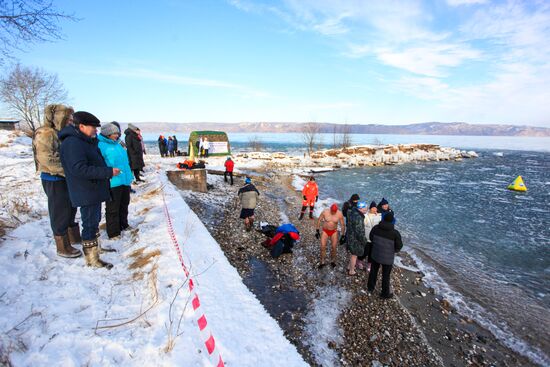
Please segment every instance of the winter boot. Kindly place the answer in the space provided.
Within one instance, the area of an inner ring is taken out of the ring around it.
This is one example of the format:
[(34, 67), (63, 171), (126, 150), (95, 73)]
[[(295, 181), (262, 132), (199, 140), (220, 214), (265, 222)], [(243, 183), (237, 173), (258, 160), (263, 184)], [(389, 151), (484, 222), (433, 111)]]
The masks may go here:
[(81, 256), (81, 252), (77, 249), (73, 248), (70, 243), (68, 235), (64, 235), (66, 236), (54, 236), (55, 241), (57, 250), (57, 254), (62, 257), (69, 258), (74, 258), (79, 257)]
[(80, 233), (80, 229), (78, 224), (74, 225), (76, 226), (70, 227), (68, 229), (68, 234), (69, 240), (71, 245), (77, 244), (81, 244), (82, 241)]
[(301, 211), (299, 218), (299, 220), (302, 220), (303, 218), (307, 207), (306, 206), (302, 206)]
[(310, 219), (314, 219), (313, 214), (313, 213), (311, 210), (309, 213), (309, 217)]
[(101, 268), (99, 267), (104, 267), (110, 270), (113, 266), (112, 264), (102, 261), (99, 257), (99, 247), (97, 239), (92, 239), (94, 240), (89, 240), (83, 241), (83, 249), (87, 266), (96, 267)]

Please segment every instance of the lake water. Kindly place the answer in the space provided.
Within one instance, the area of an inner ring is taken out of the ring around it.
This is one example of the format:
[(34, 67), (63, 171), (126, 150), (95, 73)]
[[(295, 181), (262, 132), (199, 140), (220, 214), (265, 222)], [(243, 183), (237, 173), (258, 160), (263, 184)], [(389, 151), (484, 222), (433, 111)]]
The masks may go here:
[[(406, 250), (412, 254), (426, 275), (425, 280), (453, 303), (459, 312), (478, 321), (509, 346), (542, 365), (550, 365), (548, 353), (550, 346), (550, 170), (550, 138), (386, 135), (352, 135), (353, 144), (392, 143), (429, 143), (469, 150), (476, 150), (481, 157), (457, 162), (433, 162), (381, 167), (368, 167), (335, 171), (317, 175), (321, 200), (343, 202), (356, 192), (366, 201), (388, 199), (396, 213), (398, 230), (402, 232)], [(305, 147), (299, 134), (229, 134), (233, 152), (248, 150), (252, 138), (261, 141), (265, 151), (303, 152)], [(528, 188), (527, 194), (508, 191), (505, 187), (521, 174)], [(332, 134), (323, 134), (324, 144), (331, 145)], [(150, 142), (150, 148), (156, 153), (156, 143)]]

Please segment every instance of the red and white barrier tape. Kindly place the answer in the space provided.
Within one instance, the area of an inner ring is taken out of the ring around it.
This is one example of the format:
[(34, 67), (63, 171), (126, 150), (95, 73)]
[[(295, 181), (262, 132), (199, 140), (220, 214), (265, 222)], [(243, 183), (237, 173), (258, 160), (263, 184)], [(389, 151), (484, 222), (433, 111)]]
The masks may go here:
[(194, 283), (184, 262), (183, 257), (173, 226), (166, 202), (164, 191), (162, 188), (162, 195), (164, 206), (164, 211), (167, 223), (167, 228), (173, 244), (176, 251), (186, 277), (188, 278), (189, 289), (193, 308), (197, 317), (197, 324), (200, 332), (201, 338), (204, 344), (210, 360), (213, 366), (219, 367), (223, 367), (225, 366), (221, 356), (216, 346), (215, 340), (209, 326), (205, 315), (201, 308), (199, 297), (195, 289)]

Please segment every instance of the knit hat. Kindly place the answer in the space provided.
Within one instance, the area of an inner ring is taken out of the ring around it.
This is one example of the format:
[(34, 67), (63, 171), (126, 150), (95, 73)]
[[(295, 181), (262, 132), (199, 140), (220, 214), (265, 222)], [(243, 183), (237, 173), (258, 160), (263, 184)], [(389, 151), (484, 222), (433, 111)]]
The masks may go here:
[(359, 201), (360, 199), (359, 195), (357, 194), (353, 194), (350, 199), (350, 201), (354, 202), (355, 201)]
[(370, 204), (369, 209), (374, 208), (372, 207), (377, 207), (377, 205), (375, 201), (372, 201)]
[(231, 160), (231, 157), (229, 156), (225, 159), (227, 160)]
[(384, 205), (389, 204), (387, 200), (384, 198), (383, 197), (379, 204), (380, 206)]
[(390, 211), (388, 211), (382, 216), (382, 220), (386, 222), (393, 223), (394, 223), (394, 213)]
[(246, 177), (245, 182), (245, 184), (250, 184), (251, 183), (251, 179), (248, 177)]
[(138, 130), (139, 128), (133, 124), (131, 123), (129, 123), (128, 126), (129, 129), (134, 130)]
[(89, 126), (100, 127), (101, 125), (100, 121), (97, 117), (92, 114), (88, 112), (82, 111), (78, 111), (73, 114), (73, 120), (75, 125), (85, 125)]
[(107, 137), (113, 134), (120, 134), (120, 130), (115, 123), (107, 123), (101, 127), (101, 135)]

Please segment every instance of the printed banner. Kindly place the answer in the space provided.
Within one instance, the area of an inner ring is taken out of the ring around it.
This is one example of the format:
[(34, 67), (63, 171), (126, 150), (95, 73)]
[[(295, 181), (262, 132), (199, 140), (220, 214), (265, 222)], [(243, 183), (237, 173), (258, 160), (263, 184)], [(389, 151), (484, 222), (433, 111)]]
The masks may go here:
[(209, 148), (209, 154), (215, 154), (219, 153), (220, 154), (224, 154), (228, 153), (228, 143), (226, 142), (209, 142), (210, 147)]

